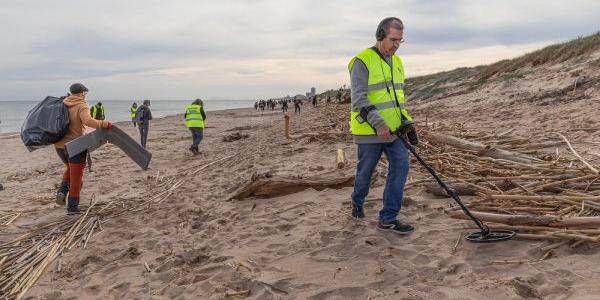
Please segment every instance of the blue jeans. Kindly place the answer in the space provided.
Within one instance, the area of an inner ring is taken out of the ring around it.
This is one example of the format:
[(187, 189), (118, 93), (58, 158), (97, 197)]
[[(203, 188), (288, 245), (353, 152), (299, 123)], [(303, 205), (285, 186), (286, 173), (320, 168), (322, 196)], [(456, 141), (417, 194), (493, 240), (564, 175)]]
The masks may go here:
[(408, 151), (401, 140), (397, 139), (393, 142), (387, 143), (363, 144), (358, 144), (358, 163), (354, 186), (354, 190), (352, 194), (352, 204), (359, 206), (363, 206), (366, 197), (368, 193), (373, 172), (377, 165), (382, 153), (385, 153), (389, 163), (388, 168), (388, 173), (383, 196), (383, 207), (379, 214), (379, 221), (383, 222), (396, 220), (398, 214), (401, 208), (402, 203), (404, 186), (406, 181), (409, 168), (409, 164)]

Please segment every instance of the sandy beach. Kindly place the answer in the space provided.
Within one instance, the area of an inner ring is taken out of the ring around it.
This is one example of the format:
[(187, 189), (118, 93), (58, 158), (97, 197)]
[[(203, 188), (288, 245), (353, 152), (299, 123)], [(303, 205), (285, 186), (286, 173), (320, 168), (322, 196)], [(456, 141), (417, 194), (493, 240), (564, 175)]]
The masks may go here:
[(4, 1), (0, 15), (3, 44), (0, 53), (0, 300), (77, 300), (82, 299), (205, 300), (600, 300), (600, 1), (282, 1), (87, 1), (81, 6), (69, 1)]
[[(400, 215), (401, 220), (415, 225), (417, 231), (406, 237), (375, 230), (385, 178), (385, 167), (379, 166), (366, 206), (366, 219), (357, 221), (349, 216), (351, 183), (320, 190), (309, 188), (277, 196), (228, 200), (230, 196), (258, 176), (301, 181), (308, 178), (351, 178), (355, 173), (356, 148), (347, 135), (285, 139), (283, 114), (279, 111), (261, 113), (251, 108), (209, 112), (201, 156), (192, 156), (188, 149), (192, 137), (182, 124), (182, 115), (155, 120), (151, 125), (148, 148), (154, 155), (148, 171), (142, 171), (116, 147), (107, 144), (93, 153), (93, 172), (85, 174), (82, 203), (89, 203), (93, 195), (99, 203), (112, 201), (126, 211), (171, 186), (174, 181), (183, 179), (183, 184), (159, 202), (102, 222), (102, 229), (93, 234), (86, 247), (75, 247), (54, 260), (26, 296), (31, 299), (237, 299), (595, 299), (600, 290), (597, 284), (600, 272), (598, 248), (592, 243), (574, 247), (563, 245), (554, 249), (551, 258), (540, 260), (551, 241), (514, 240), (493, 244), (473, 244), (462, 239), (471, 223), (449, 218), (443, 210), (454, 206), (451, 200), (426, 193), (422, 186), (410, 183), (424, 179), (415, 173), (416, 164), (413, 160), (405, 193), (407, 199)], [(0, 241), (4, 242), (41, 225), (66, 218), (64, 208), (54, 205), (54, 194), (63, 168), (52, 147), (28, 153), (17, 136), (2, 138), (0, 179), (5, 189), (0, 195), (3, 210), (23, 212), (11, 225), (2, 227)], [(315, 108), (305, 103), (301, 115), (291, 115), (291, 133), (348, 130), (342, 127), (347, 105), (321, 104)], [(336, 169), (336, 149), (344, 149), (349, 160), (344, 168)], [(423, 118), (430, 103), (414, 103), (416, 118)], [(118, 125), (137, 139), (137, 131), (127, 122)], [(439, 110), (440, 116), (428, 114), (428, 122), (447, 122)], [(182, 176), (194, 169), (202, 169), (193, 176)], [(225, 141), (234, 134), (240, 134), (238, 140)], [(529, 107), (525, 104), (514, 109), (526, 111)], [(500, 263), (504, 261), (521, 260), (525, 263)], [(475, 119), (470, 126), (483, 125)]]

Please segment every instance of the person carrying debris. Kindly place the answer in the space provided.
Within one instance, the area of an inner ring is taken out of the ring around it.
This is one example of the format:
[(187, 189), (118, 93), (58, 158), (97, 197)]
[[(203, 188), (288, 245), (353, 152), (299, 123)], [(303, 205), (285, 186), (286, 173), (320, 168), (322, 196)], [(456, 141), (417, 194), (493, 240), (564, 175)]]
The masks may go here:
[(92, 118), (98, 120), (104, 120), (105, 118), (104, 108), (102, 102), (99, 101), (97, 104), (91, 107), (90, 112)]
[(358, 160), (352, 200), (352, 216), (356, 218), (365, 218), (363, 204), (368, 193), (372, 174), (383, 152), (389, 161), (388, 172), (383, 198), (383, 207), (379, 214), (378, 229), (401, 234), (408, 234), (415, 230), (412, 226), (398, 221), (397, 217), (402, 205), (403, 191), (409, 168), (408, 150), (395, 134), (399, 130), (409, 135), (411, 144), (417, 144), (416, 131), (412, 125), (413, 121), (404, 106), (404, 70), (401, 60), (395, 53), (403, 40), (403, 23), (399, 18), (391, 17), (382, 20), (376, 29), (376, 45), (366, 49), (350, 60), (348, 65), (351, 81), (351, 110), (350, 114), (351, 132), (357, 147)]
[(68, 194), (67, 210), (67, 214), (77, 214), (81, 212), (78, 207), (80, 198), (80, 192), (82, 185), (83, 174), (86, 164), (87, 150), (70, 158), (65, 149), (65, 144), (85, 134), (85, 126), (96, 128), (102, 128), (111, 129), (113, 124), (109, 121), (101, 120), (96, 120), (91, 117), (90, 110), (85, 100), (88, 90), (82, 83), (75, 83), (70, 86), (70, 91), (71, 95), (65, 98), (62, 102), (68, 107), (69, 117), (69, 127), (65, 136), (60, 140), (54, 144), (57, 153), (65, 166), (65, 170), (62, 176), (62, 180), (56, 196), (56, 203), (60, 205), (64, 205)]
[(145, 149), (148, 135), (149, 127), (149, 121), (152, 120), (152, 116), (150, 108), (150, 100), (144, 100), (142, 105), (137, 108), (135, 120), (138, 126), (140, 134), (140, 143)]
[(185, 122), (185, 126), (191, 131), (193, 140), (191, 147), (188, 149), (195, 155), (200, 154), (199, 149), (199, 145), (203, 137), (204, 122), (206, 119), (206, 115), (203, 108), (203, 101), (200, 99), (196, 99), (193, 103), (187, 106), (185, 116), (184, 114)]
[(136, 102), (134, 102), (131, 107), (130, 110), (130, 117), (132, 121), (134, 127), (136, 127), (136, 125), (135, 118), (138, 107)]

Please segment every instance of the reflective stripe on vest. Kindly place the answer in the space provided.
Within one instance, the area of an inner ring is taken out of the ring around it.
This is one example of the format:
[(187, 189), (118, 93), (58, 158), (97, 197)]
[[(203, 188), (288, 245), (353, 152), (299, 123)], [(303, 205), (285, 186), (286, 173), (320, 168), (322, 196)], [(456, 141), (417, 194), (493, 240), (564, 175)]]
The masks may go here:
[(204, 121), (201, 114), (202, 106), (200, 105), (194, 104), (190, 104), (192, 105), (188, 105), (186, 109), (186, 113), (185, 126), (189, 128), (204, 128)]
[[(385, 82), (368, 85), (367, 90), (369, 91), (373, 91), (381, 89), (387, 89), (388, 87), (390, 88), (392, 87), (392, 83), (391, 80)], [(395, 83), (397, 84), (393, 84), (394, 88), (397, 90), (403, 90), (404, 88), (404, 83)]]
[[(391, 57), (392, 63), (391, 67), (377, 52), (370, 48), (367, 48), (350, 61), (348, 68), (351, 71), (356, 59), (361, 60), (365, 65), (368, 71), (367, 96), (370, 104), (368, 108), (374, 107), (377, 114), (379, 114), (389, 128), (394, 132), (405, 123), (412, 122), (412, 118), (408, 113), (404, 106), (404, 71), (402, 63), (400, 59), (396, 54)], [(363, 107), (353, 107), (350, 116), (350, 125), (352, 134), (356, 136), (376, 136), (376, 130), (367, 122), (360, 117), (359, 114)]]
[[(379, 103), (372, 106), (374, 106), (376, 110), (383, 110), (383, 109), (396, 107), (396, 105), (395, 101), (388, 101), (390, 102)], [(361, 108), (359, 107), (355, 107), (354, 106), (353, 111), (360, 112)], [(404, 104), (404, 103), (400, 104), (399, 105), (400, 109), (405, 109)]]

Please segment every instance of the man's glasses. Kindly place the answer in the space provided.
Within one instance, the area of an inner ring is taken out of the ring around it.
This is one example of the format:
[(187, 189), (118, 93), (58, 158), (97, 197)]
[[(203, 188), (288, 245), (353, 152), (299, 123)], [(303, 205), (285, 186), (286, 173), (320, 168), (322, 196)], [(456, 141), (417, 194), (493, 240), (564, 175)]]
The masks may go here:
[(401, 44), (405, 42), (405, 39), (403, 38), (399, 39), (390, 39), (390, 41), (394, 44), (400, 45)]

